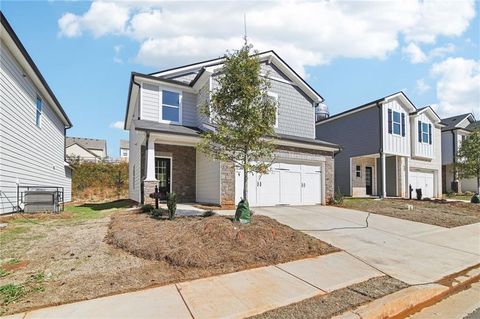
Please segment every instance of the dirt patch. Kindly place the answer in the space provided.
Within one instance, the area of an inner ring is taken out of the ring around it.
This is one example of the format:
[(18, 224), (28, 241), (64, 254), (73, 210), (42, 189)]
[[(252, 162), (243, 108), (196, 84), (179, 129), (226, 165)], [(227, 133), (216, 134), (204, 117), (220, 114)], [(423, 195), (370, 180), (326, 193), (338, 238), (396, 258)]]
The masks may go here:
[(26, 268), (29, 262), (24, 260), (25, 261), (20, 261), (12, 263), (7, 263), (2, 265), (0, 268), (8, 272), (16, 271), (20, 269)]
[(363, 304), (408, 287), (408, 285), (391, 277), (385, 276), (370, 279), (361, 283), (337, 290), (328, 294), (307, 299), (300, 302), (276, 309), (264, 313), (250, 318), (260, 319), (275, 318), (291, 319), (304, 318), (326, 319), (342, 313), (349, 310), (354, 309)]
[[(345, 199), (342, 207), (374, 213), (397, 218), (449, 228), (472, 224), (480, 221), (480, 205), (462, 202), (452, 202), (441, 200), (421, 200), (423, 201), (400, 199), (385, 199), (381, 200), (367, 199)], [(407, 209), (410, 204), (413, 209)]]
[(315, 238), (295, 230), (272, 219), (264, 216), (254, 216), (252, 224), (244, 225), (232, 221), (230, 217), (223, 216), (199, 217), (179, 217), (172, 221), (168, 220), (156, 220), (145, 214), (135, 213), (122, 213), (113, 216), (106, 239), (108, 243), (125, 250), (136, 256), (152, 260), (166, 261), (171, 265), (177, 267), (188, 267), (222, 269), (227, 272), (242, 269), (280, 263), (302, 258), (312, 257), (338, 251), (338, 249)]
[[(242, 263), (213, 267), (188, 267), (175, 266), (164, 260), (140, 258), (122, 249), (116, 248), (105, 241), (112, 216), (122, 215), (126, 217), (144, 217), (138, 224), (133, 221), (131, 226), (128, 221), (123, 219), (124, 228), (122, 232), (133, 231), (137, 237), (144, 237), (139, 243), (144, 244), (162, 240), (176, 248), (180, 247), (179, 242), (172, 241), (173, 235), (168, 241), (159, 230), (147, 226), (172, 222), (154, 220), (144, 215), (136, 216), (132, 213), (111, 212), (107, 214), (104, 209), (110, 210), (111, 204), (87, 204), (71, 208), (75, 215), (69, 219), (37, 219), (37, 214), (31, 222), (20, 219), (11, 221), (7, 227), (0, 232), (0, 254), (3, 264), (13, 260), (28, 261), (27, 267), (5, 272), (0, 277), (0, 315), (16, 313), (37, 308), (84, 300), (195, 279), (221, 274), (245, 268), (268, 264), (267, 260), (261, 259), (251, 264)], [(23, 292), (16, 295), (15, 301), (6, 302), (7, 298), (3, 295), (1, 287), (8, 287), (10, 291)], [(188, 264), (192, 257), (183, 260), (177, 256), (179, 263)], [(325, 253), (336, 249), (325, 244)], [(290, 244), (287, 248), (295, 252), (297, 246)], [(211, 236), (216, 232), (208, 227)], [(317, 247), (314, 239), (312, 247)], [(188, 235), (194, 238), (194, 232)], [(304, 249), (300, 251), (317, 251)]]

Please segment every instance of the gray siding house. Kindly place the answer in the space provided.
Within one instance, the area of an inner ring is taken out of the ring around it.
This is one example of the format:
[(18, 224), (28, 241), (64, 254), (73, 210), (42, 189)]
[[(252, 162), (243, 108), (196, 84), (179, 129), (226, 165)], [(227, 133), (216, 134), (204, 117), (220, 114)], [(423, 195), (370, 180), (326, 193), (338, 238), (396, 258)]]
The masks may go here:
[(442, 126), (441, 120), (430, 107), (417, 109), (403, 92), (393, 94), (316, 122), (316, 138), (341, 145), (343, 150), (335, 158), (335, 187), (343, 194), (355, 197), (377, 196), (384, 197), (388, 196), (408, 198), (413, 188), (412, 196), (415, 196), (415, 189), (422, 189), (423, 197), (441, 197), (441, 139), (440, 130)]
[[(223, 59), (219, 58), (149, 74), (132, 73), (125, 120), (125, 129), (129, 131), (129, 197), (138, 202), (151, 202), (149, 195), (157, 185), (161, 192), (175, 192), (182, 202), (195, 202), (231, 206), (240, 200), (243, 188), (241, 171), (231, 163), (214, 161), (194, 149), (204, 131), (211, 129), (209, 118), (200, 114), (199, 109), (210, 97), (217, 84), (216, 78), (222, 66)], [(249, 180), (249, 201), (252, 206), (323, 204), (333, 195), (333, 155), (340, 150), (338, 145), (315, 139), (315, 108), (324, 99), (300, 77), (273, 51), (259, 53), (263, 75), (268, 76), (272, 85), (269, 93), (278, 103), (275, 162), (267, 175), (253, 174)]]
[(0, 36), (1, 43), (0, 48), (1, 71), (0, 84), (0, 213), (6, 213), (14, 211), (17, 205), (17, 186), (35, 186), (64, 187), (64, 201), (71, 201), (71, 169), (65, 161), (65, 133), (72, 125), (66, 114), (47, 83), (2, 13), (0, 12), (1, 25)]
[(457, 160), (456, 156), (463, 140), (474, 130), (480, 130), (480, 121), (476, 121), (474, 114), (469, 113), (442, 119), (442, 121), (446, 126), (442, 128), (442, 162), (443, 186), (443, 192), (447, 193), (451, 191), (458, 193), (461, 193), (467, 191), (474, 192), (478, 192), (478, 187), (476, 178), (460, 179), (458, 173), (455, 168), (455, 164)]

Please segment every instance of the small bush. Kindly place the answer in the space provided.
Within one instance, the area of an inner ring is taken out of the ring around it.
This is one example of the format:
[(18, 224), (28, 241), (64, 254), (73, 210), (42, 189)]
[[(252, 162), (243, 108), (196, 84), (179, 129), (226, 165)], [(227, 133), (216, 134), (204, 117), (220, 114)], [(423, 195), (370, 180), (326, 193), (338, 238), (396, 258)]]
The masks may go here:
[(142, 213), (150, 213), (154, 210), (154, 206), (150, 204), (146, 204), (142, 205), (141, 209)]
[(336, 192), (335, 192), (332, 200), (332, 204), (338, 206), (343, 204), (344, 199), (344, 195), (341, 192), (339, 187)]
[(175, 215), (177, 203), (177, 197), (175, 193), (168, 193), (167, 196), (167, 204), (169, 216), (170, 221), (171, 220), (173, 220)]
[(160, 209), (152, 209), (151, 213), (153, 218), (159, 219), (164, 216), (166, 216), (168, 215), (168, 211), (162, 208), (158, 208)]
[(473, 195), (471, 199), (471, 203), (478, 204), (480, 203), (480, 195), (478, 194), (474, 194), (476, 195)]
[(216, 213), (211, 210), (207, 210), (209, 211), (206, 211), (202, 213), (202, 217), (210, 217), (216, 215)]

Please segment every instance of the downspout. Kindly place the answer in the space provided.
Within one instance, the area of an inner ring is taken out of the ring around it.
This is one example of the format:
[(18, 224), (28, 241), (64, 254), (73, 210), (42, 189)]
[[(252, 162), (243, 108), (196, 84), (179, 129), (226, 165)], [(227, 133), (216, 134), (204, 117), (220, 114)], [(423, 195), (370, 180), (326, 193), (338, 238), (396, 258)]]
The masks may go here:
[[(384, 191), (383, 186), (383, 181), (385, 177), (383, 175), (383, 163), (382, 159), (384, 155), (383, 150), (383, 116), (381, 106), (379, 102), (376, 102), (376, 105), (379, 111), (379, 142), (380, 168), (379, 180), (380, 182), (380, 197), (383, 198)], [(378, 180), (377, 183), (378, 184)], [(378, 185), (377, 186), (378, 189)]]

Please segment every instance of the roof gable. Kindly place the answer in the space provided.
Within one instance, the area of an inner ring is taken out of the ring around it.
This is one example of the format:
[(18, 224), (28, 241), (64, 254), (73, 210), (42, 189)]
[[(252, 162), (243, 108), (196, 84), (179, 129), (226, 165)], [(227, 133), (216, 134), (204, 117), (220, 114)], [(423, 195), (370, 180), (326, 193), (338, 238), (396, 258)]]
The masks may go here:
[(471, 113), (465, 113), (467, 114), (463, 114), (454, 116), (447, 118), (442, 119), (442, 122), (446, 125), (443, 129), (444, 131), (449, 130), (460, 128), (466, 128), (469, 124), (462, 126), (461, 123), (466, 120), (470, 123), (471, 123), (475, 122), (475, 118), (473, 114)]

